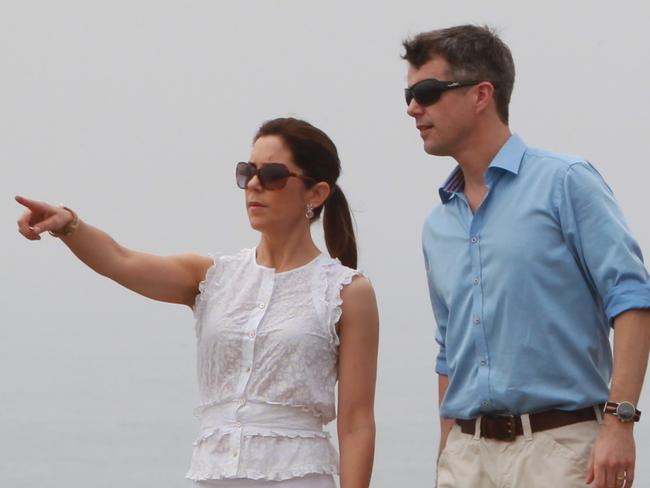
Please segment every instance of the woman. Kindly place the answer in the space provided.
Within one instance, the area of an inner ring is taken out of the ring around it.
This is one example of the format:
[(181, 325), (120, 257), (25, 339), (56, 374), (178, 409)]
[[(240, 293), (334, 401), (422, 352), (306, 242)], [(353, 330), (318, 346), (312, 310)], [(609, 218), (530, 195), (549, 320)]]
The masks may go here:
[[(250, 225), (262, 234), (257, 247), (229, 256), (206, 257), (190, 254), (162, 257), (125, 249), (100, 230), (82, 222), (72, 210), (16, 196), (17, 201), (28, 208), (18, 222), (21, 235), (36, 241), (45, 230), (60, 238), (86, 265), (143, 296), (193, 307), (196, 323), (201, 429), (195, 445), (188, 477), (198, 487), (334, 488), (333, 475), (338, 473), (338, 455), (322, 427), (336, 417), (334, 388), (338, 378), (338, 427), (341, 487), (346, 488), (369, 487), (375, 436), (373, 408), (378, 338), (378, 317), (373, 288), (356, 269), (356, 243), (346, 199), (336, 183), (341, 168), (336, 148), (327, 135), (307, 122), (291, 118), (266, 121), (255, 135), (250, 162), (236, 164), (236, 182), (244, 191)], [(310, 225), (322, 214), (327, 248), (332, 257), (321, 253), (311, 238)]]

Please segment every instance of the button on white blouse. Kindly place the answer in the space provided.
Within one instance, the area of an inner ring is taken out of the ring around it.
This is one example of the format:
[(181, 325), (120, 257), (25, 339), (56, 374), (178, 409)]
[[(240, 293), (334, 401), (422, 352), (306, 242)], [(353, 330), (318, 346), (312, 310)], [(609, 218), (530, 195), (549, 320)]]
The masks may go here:
[(335, 386), (337, 381), (339, 340), (335, 327), (341, 315), (341, 291), (359, 272), (344, 266), (337, 260), (322, 254), (304, 266), (280, 274), (255, 262), (255, 249), (246, 249), (233, 256), (217, 256), (200, 287), (194, 309), (196, 320), (198, 376), (200, 404), (197, 411), (202, 421), (187, 477), (193, 480), (210, 480), (244, 478), (255, 480), (285, 480), (309, 475), (338, 473), (338, 455), (323, 427), (335, 418)]

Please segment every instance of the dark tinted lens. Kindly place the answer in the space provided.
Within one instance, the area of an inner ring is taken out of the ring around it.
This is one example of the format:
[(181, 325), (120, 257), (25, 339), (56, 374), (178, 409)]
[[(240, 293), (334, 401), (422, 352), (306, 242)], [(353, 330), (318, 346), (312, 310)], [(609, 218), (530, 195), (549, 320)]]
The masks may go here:
[(259, 175), (260, 183), (264, 188), (273, 190), (276, 189), (280, 189), (284, 187), (290, 175), (288, 168), (284, 165), (279, 163), (268, 163), (263, 165), (259, 171)]
[(236, 167), (236, 181), (238, 188), (245, 189), (252, 176), (254, 173), (254, 169), (249, 163), (243, 162), (239, 162)]
[(405, 95), (405, 100), (407, 105), (410, 105), (411, 101), (413, 98), (413, 96), (410, 89), (408, 88), (407, 87), (404, 91)]
[(438, 101), (444, 89), (434, 80), (423, 80), (410, 88), (413, 97), (419, 105), (425, 106), (430, 105)]

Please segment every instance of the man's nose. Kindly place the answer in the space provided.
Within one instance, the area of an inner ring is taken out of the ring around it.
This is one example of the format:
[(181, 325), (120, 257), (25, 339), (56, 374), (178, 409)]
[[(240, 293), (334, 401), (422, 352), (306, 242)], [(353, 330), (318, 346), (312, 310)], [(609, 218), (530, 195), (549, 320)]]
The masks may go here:
[(423, 107), (413, 98), (408, 105), (406, 111), (409, 116), (414, 117), (417, 115), (421, 114), (423, 111)]

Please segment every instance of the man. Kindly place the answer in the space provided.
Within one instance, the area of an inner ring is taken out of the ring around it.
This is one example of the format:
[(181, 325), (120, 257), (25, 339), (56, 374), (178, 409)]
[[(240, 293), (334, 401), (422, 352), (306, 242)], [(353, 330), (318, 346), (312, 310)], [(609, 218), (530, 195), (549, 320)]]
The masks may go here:
[[(436, 368), (439, 378), (441, 429), (438, 487), (562, 487), (632, 487), (636, 455), (632, 427), (641, 414), (636, 410), (650, 350), (650, 281), (639, 250), (610, 191), (598, 172), (584, 159), (529, 148), (508, 128), (508, 106), (514, 82), (514, 65), (509, 49), (489, 28), (468, 25), (422, 33), (404, 42), (408, 64), (407, 113), (414, 118), (427, 154), (453, 157), (459, 164), (439, 190), (442, 203), (431, 212), (423, 228), (423, 244), (430, 294), (438, 329), (436, 339), (440, 347)], [(608, 338), (614, 328), (614, 360)]]

